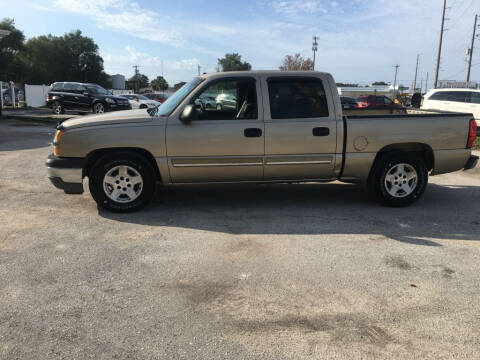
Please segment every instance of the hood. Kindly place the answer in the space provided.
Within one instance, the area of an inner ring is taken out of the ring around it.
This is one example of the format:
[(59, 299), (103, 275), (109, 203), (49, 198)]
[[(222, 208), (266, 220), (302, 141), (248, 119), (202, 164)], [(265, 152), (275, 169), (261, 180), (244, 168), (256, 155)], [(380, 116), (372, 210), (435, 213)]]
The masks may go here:
[(140, 123), (151, 122), (153, 118), (145, 109), (138, 109), (136, 110), (128, 110), (104, 113), (96, 115), (82, 116), (74, 118), (64, 121), (61, 125), (66, 129), (70, 129), (83, 127), (98, 126), (117, 124)]
[(140, 103), (147, 104), (157, 105), (161, 105), (161, 103), (157, 101), (153, 100), (140, 100)]

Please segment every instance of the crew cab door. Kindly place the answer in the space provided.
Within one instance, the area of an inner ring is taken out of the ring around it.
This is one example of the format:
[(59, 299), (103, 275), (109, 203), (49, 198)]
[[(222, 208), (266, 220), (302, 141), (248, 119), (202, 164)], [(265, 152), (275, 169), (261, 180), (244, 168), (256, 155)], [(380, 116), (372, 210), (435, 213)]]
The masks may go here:
[(322, 75), (313, 76), (265, 76), (262, 80), (262, 86), (268, 94), (264, 96), (265, 122), (265, 161), (264, 180), (321, 180), (334, 178), (335, 154), (337, 146), (337, 126), (336, 115), (328, 79)]
[[(209, 81), (190, 97), (188, 102), (195, 107), (194, 119), (183, 123), (179, 118), (182, 109), (168, 119), (166, 138), (168, 163), (171, 181), (175, 183), (248, 181), (258, 181), (263, 179), (264, 127), (260, 95), (260, 86), (255, 76), (241, 77), (221, 78)], [(217, 98), (222, 94), (236, 100), (229, 106), (205, 106), (201, 99), (207, 97)]]

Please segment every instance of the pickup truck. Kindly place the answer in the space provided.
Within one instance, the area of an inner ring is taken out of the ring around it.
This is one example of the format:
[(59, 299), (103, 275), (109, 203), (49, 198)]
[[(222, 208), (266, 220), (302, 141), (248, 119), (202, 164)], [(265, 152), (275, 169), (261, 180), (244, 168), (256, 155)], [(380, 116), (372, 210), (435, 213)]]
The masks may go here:
[[(373, 197), (389, 206), (405, 206), (419, 199), (426, 189), (429, 176), (474, 168), (479, 158), (470, 153), (476, 134), (476, 124), (471, 114), (461, 113), (409, 115), (405, 114), (344, 116), (334, 79), (330, 74), (318, 72), (254, 71), (217, 73), (200, 76), (187, 83), (157, 108), (116, 112), (67, 120), (57, 127), (53, 143), (53, 153), (46, 162), (48, 176), (53, 184), (67, 193), (83, 193), (83, 179), (87, 176), (90, 193), (99, 205), (109, 210), (123, 212), (139, 209), (152, 198), (157, 186), (206, 183), (231, 183), (326, 182), (337, 181), (364, 184)], [(206, 107), (201, 98), (230, 98), (230, 103)]]

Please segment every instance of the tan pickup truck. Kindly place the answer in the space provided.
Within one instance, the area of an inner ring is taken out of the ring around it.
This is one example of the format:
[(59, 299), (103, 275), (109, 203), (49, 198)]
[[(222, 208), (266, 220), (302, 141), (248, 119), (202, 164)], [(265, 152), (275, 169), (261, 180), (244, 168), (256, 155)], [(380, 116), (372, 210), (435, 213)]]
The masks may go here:
[(53, 184), (67, 193), (83, 193), (83, 177), (88, 177), (90, 193), (98, 204), (111, 211), (132, 211), (144, 205), (152, 198), (157, 185), (167, 186), (180, 184), (217, 183), (331, 182), (336, 180), (365, 184), (375, 198), (386, 205), (401, 206), (410, 204), (419, 198), (426, 189), (428, 176), (473, 168), (479, 159), (470, 153), (476, 132), (476, 124), (471, 114), (458, 113), (414, 115), (378, 115), (344, 116), (334, 79), (330, 74), (317, 72), (252, 71), (216, 73), (195, 78), (180, 89), (158, 108), (117, 112), (71, 119), (58, 126), (53, 143), (54, 152), (47, 161), (48, 176)]

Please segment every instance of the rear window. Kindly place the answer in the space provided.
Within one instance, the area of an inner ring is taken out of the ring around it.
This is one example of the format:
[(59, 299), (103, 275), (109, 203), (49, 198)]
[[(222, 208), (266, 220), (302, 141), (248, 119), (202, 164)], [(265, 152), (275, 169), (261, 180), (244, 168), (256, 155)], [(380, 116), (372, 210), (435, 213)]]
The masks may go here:
[(451, 91), (453, 92), (448, 92), (448, 101), (461, 102), (468, 102), (469, 104), (471, 97), (471, 92), (463, 91)]
[(62, 91), (63, 89), (64, 84), (62, 83), (56, 83), (52, 85), (52, 89), (50, 90), (55, 91)]
[(325, 91), (321, 80), (314, 78), (307, 78), (303, 79), (293, 78), (276, 78), (268, 80), (271, 118), (276, 119), (309, 118), (328, 117), (329, 114)]

